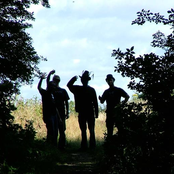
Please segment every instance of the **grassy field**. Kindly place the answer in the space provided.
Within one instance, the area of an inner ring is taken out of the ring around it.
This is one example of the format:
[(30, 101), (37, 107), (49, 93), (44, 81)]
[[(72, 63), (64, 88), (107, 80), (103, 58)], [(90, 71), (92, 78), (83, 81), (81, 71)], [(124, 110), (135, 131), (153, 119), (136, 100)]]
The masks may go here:
[[(39, 157), (36, 161), (31, 162), (31, 164), (27, 164), (30, 166), (30, 170), (35, 171), (31, 173), (55, 173), (62, 173), (67, 170), (71, 173), (78, 171), (79, 167), (84, 170), (93, 170), (93, 168), (99, 167), (101, 165), (98, 163), (103, 157), (103, 147), (104, 139), (106, 131), (105, 118), (105, 113), (100, 113), (98, 118), (96, 120), (95, 124), (95, 128), (96, 142), (97, 146), (95, 150), (88, 150), (82, 153), (77, 150), (80, 148), (81, 134), (79, 126), (78, 121), (77, 113), (71, 113), (69, 119), (66, 120), (66, 150), (62, 152), (54, 147), (48, 145), (42, 141), (46, 139), (46, 128), (45, 124), (42, 119), (42, 108), (41, 101), (36, 98), (35, 99), (25, 100), (21, 98), (17, 100), (15, 104), (17, 108), (12, 114), (14, 117), (14, 123), (21, 125), (25, 130), (25, 126), (28, 120), (33, 122), (33, 126), (36, 132), (36, 136), (35, 139), (40, 142), (39, 145), (41, 151)], [(88, 141), (89, 139), (89, 131), (87, 130)]]
[[(37, 133), (36, 134), (36, 139), (44, 139), (46, 136), (46, 128), (45, 124), (42, 119), (42, 108), (41, 101), (36, 98), (28, 100), (25, 101), (25, 100), (21, 98), (22, 99), (18, 99), (16, 103), (17, 110), (15, 110), (12, 114), (14, 117), (15, 118), (14, 123), (18, 123), (19, 124), (23, 126), (24, 128), (27, 121), (28, 120), (32, 121), (33, 123), (34, 128)], [(81, 139), (81, 134), (78, 122), (77, 112), (72, 114), (70, 112), (70, 116), (69, 119), (66, 120), (66, 135), (67, 143), (70, 144), (74, 142), (79, 143), (80, 143)], [(100, 113), (99, 116), (100, 117), (96, 119), (95, 126), (95, 131), (96, 139), (98, 144), (102, 143), (104, 140), (104, 135), (106, 132), (105, 117), (105, 113)], [(87, 129), (87, 134), (89, 139), (89, 133)]]

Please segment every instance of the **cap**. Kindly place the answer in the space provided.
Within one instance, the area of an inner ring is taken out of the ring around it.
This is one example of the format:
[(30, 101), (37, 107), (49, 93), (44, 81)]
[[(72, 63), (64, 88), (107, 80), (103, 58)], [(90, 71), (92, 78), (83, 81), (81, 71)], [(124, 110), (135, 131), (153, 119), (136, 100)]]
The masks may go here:
[(113, 79), (115, 82), (115, 79), (112, 74), (108, 74), (106, 77), (106, 81), (111, 80), (109, 79)]

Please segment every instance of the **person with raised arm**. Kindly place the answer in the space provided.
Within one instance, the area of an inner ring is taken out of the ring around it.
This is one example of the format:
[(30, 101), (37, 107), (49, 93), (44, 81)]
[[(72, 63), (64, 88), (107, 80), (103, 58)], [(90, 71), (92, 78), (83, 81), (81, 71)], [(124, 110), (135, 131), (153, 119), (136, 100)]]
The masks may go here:
[[(66, 90), (65, 89), (60, 87), (60, 76), (56, 75), (54, 75), (51, 82), (52, 82), (57, 86), (54, 89), (54, 94), (56, 106), (58, 108), (59, 112), (62, 122), (60, 123), (58, 122), (59, 139), (58, 143), (58, 147), (61, 151), (62, 150), (65, 148), (66, 142), (66, 136), (65, 132), (66, 128), (66, 119), (70, 118), (69, 117), (69, 106), (68, 99), (69, 101), (69, 96)], [(55, 74), (55, 70), (51, 70), (47, 77), (47, 84), (51, 83), (50, 82), (50, 79), (51, 75)]]
[(94, 148), (96, 147), (95, 132), (95, 118), (98, 118), (98, 104), (97, 97), (95, 89), (89, 86), (88, 83), (91, 79), (89, 71), (84, 71), (83, 73), (80, 77), (82, 85), (83, 86), (78, 85), (74, 85), (75, 81), (79, 78), (76, 76), (75, 76), (68, 82), (67, 86), (72, 93), (74, 94), (75, 102), (75, 109), (77, 113), (78, 111), (78, 118), (79, 126), (81, 130), (81, 134), (82, 138), (81, 143), (81, 150), (86, 150), (88, 147), (87, 138), (87, 134), (86, 129), (87, 131), (87, 124), (88, 126), (88, 127), (90, 135), (89, 146), (90, 148)]
[(44, 78), (45, 80), (45, 74), (43, 74), (40, 79), (39, 83), (38, 84), (38, 88), (40, 95), (41, 93), (42, 101), (42, 106), (43, 120), (46, 125), (47, 131), (47, 142), (49, 142), (57, 146), (58, 128), (58, 119), (60, 123), (61, 121), (61, 120), (59, 112), (57, 108), (56, 108), (54, 96), (53, 97), (54, 88), (56, 87), (55, 84), (50, 82), (51, 83), (47, 84), (47, 89), (43, 89), (42, 86), (42, 82)]

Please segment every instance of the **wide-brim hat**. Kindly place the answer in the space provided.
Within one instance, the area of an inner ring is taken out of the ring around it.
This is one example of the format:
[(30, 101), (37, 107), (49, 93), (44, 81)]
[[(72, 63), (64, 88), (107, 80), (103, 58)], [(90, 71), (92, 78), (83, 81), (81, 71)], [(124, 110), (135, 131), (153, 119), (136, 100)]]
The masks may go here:
[(82, 76), (78, 76), (82, 79), (84, 79), (90, 81), (88, 80), (92, 80), (91, 79), (89, 71), (86, 70), (82, 72)]
[(108, 80), (113, 79), (115, 82), (115, 79), (112, 74), (109, 74), (107, 75), (105, 80), (108, 81)]

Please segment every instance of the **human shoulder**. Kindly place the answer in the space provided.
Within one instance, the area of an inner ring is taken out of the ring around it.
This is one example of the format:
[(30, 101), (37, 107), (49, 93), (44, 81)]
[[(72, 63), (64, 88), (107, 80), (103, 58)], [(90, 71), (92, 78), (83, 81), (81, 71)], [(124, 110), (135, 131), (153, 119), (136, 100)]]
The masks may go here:
[[(66, 89), (59, 87), (57, 89), (57, 93), (62, 95), (62, 97), (63, 95), (65, 99), (68, 100), (69, 100), (69, 96), (67, 91), (66, 90)], [(55, 92), (55, 94), (56, 94), (56, 93)]]
[(122, 92), (123, 89), (119, 87), (114, 86), (114, 90), (119, 90), (120, 91), (121, 90)]
[(59, 87), (58, 88), (59, 91), (64, 91), (62, 92), (66, 91), (66, 89)]
[(73, 85), (73, 88), (77, 88), (78, 89), (83, 88), (83, 86), (79, 85)]
[(41, 88), (39, 90), (40, 94), (43, 94), (47, 92), (45, 89)]
[(116, 94), (124, 92), (124, 90), (122, 88), (114, 86), (114, 87), (106, 89), (104, 92), (104, 94), (115, 93)]
[(117, 90), (124, 90), (122, 88), (115, 86), (114, 85), (114, 89)]
[(104, 97), (106, 97), (107, 96), (109, 92), (109, 88), (107, 89), (105, 89), (102, 95)]
[(115, 90), (117, 90), (119, 92), (121, 96), (125, 97), (127, 94), (125, 90), (119, 87), (116, 87)]
[(89, 86), (88, 85), (88, 89), (92, 91), (96, 91), (95, 90), (93, 87)]

